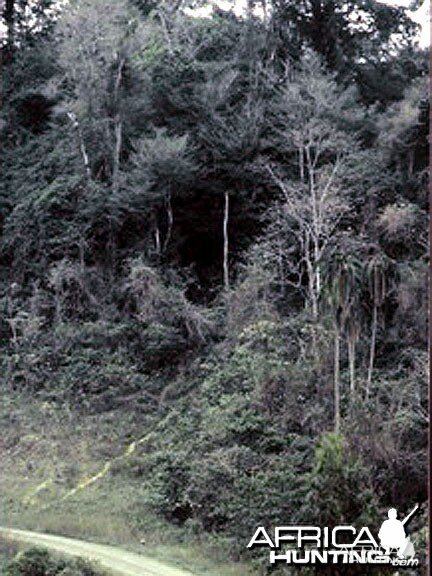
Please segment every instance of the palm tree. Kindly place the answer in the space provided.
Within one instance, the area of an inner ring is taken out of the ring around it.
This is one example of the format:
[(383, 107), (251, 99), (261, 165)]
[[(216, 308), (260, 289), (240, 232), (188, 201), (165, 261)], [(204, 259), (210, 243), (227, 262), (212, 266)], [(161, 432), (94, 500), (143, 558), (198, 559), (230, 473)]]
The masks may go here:
[(327, 264), (325, 274), (325, 288), (326, 298), (333, 318), (334, 336), (334, 402), (335, 406), (334, 427), (336, 434), (340, 431), (341, 414), (340, 409), (340, 350), (341, 336), (345, 332), (347, 336), (350, 373), (350, 388), (352, 396), (355, 391), (355, 349), (360, 333), (359, 312), (359, 299), (363, 273), (361, 262), (350, 254), (336, 253)]
[(369, 398), (371, 386), (375, 358), (376, 344), (376, 339), (378, 324), (378, 313), (385, 300), (387, 292), (387, 274), (389, 262), (387, 257), (381, 252), (376, 252), (367, 263), (366, 268), (366, 272), (369, 284), (369, 288), (371, 295), (373, 308), (372, 311), (371, 337), (370, 342), (369, 359), (366, 389), (366, 398)]

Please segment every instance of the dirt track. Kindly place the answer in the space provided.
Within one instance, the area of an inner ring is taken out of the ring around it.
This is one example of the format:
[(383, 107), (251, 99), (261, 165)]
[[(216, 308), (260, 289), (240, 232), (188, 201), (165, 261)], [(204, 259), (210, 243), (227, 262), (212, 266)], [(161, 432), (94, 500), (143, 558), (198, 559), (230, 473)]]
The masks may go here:
[(86, 559), (98, 562), (101, 567), (118, 576), (194, 576), (191, 572), (166, 565), (161, 562), (145, 556), (127, 551), (111, 546), (96, 544), (69, 538), (14, 529), (0, 528), (0, 538), (34, 546), (42, 547), (70, 556), (79, 556)]

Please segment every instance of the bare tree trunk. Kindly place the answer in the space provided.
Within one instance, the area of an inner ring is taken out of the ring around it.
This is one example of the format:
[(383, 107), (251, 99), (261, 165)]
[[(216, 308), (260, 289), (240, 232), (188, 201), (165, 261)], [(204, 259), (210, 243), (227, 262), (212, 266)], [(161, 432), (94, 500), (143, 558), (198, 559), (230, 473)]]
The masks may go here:
[(84, 166), (87, 177), (89, 180), (91, 177), (91, 172), (89, 158), (85, 144), (82, 132), (81, 127), (75, 114), (69, 111), (67, 114), (77, 132), (80, 150), (83, 161)]
[(80, 149), (83, 160), (86, 173), (88, 179), (92, 178), (91, 177), (91, 172), (89, 160), (83, 137), (80, 128), (78, 132), (80, 144)]
[(305, 243), (305, 251), (304, 249), (307, 270), (308, 274), (308, 294), (312, 315), (312, 324), (311, 328), (312, 344), (312, 353), (316, 367), (319, 365), (318, 338), (318, 333), (317, 329), (319, 314), (318, 300), (315, 288), (315, 276), (313, 267), (313, 263), (309, 254), (309, 239), (307, 239)]
[(164, 243), (163, 250), (164, 251), (166, 250), (172, 234), (173, 222), (173, 213), (171, 201), (171, 195), (169, 195), (167, 199), (166, 207), (167, 213), (167, 231)]
[(312, 205), (312, 224), (313, 236), (312, 240), (314, 257), (314, 268), (315, 288), (318, 295), (320, 291), (320, 270), (319, 266), (320, 252), (319, 241), (320, 243), (320, 230), (321, 228), (317, 194), (317, 190), (315, 182), (315, 170), (314, 163), (312, 159), (309, 146), (305, 148), (306, 154), (309, 184), (309, 188)]
[(225, 192), (224, 214), (223, 225), (223, 236), (224, 240), (223, 257), (223, 276), (225, 290), (229, 288), (229, 265), (228, 261), (229, 257), (229, 238), (228, 234), (229, 212), (229, 193)]
[(348, 341), (348, 353), (349, 365), (350, 383), (350, 387), (351, 395), (354, 395), (355, 391), (355, 347), (356, 345), (354, 340), (350, 339)]
[(114, 104), (115, 108), (114, 129), (114, 149), (113, 160), (112, 183), (112, 188), (114, 193), (118, 192), (119, 182), (120, 158), (121, 156), (122, 142), (123, 122), (122, 124), (121, 113), (119, 107), (119, 93), (122, 80), (123, 69), (125, 64), (125, 59), (120, 59), (118, 65), (117, 73), (114, 86)]
[(157, 224), (156, 223), (154, 232), (155, 238), (155, 246), (156, 252), (159, 256), (161, 252), (161, 248), (160, 233), (159, 228)]
[[(114, 148), (112, 162), (112, 180), (111, 185), (113, 194), (117, 193), (119, 188), (120, 162), (122, 146), (123, 124), (119, 107), (120, 100), (119, 93), (122, 80), (122, 74), (125, 63), (125, 59), (119, 59), (117, 73), (114, 85), (114, 106), (115, 110), (114, 125)], [(110, 214), (109, 231), (109, 246), (111, 257), (111, 267), (113, 273), (116, 262), (116, 243), (113, 218)]]
[(313, 343), (313, 352), (315, 360), (318, 366), (319, 361), (317, 332), (317, 328), (319, 317), (319, 301), (321, 290), (320, 251), (320, 237), (321, 231), (320, 218), (318, 206), (317, 189), (315, 181), (315, 168), (309, 144), (302, 149), (301, 158), (301, 178), (305, 178), (305, 172), (304, 159), (306, 159), (307, 178), (311, 203), (311, 209), (312, 223), (310, 237), (311, 250), (313, 254), (312, 261), (309, 265), (310, 270), (308, 274), (311, 277), (309, 281), (312, 305), (313, 325), (312, 337)]
[(412, 176), (414, 169), (414, 161), (415, 159), (414, 150), (410, 150), (408, 157), (409, 162), (408, 163), (408, 172), (409, 176)]
[(115, 140), (113, 160), (112, 187), (113, 192), (117, 194), (119, 187), (120, 160), (121, 153), (122, 143), (122, 135), (123, 127), (121, 119), (119, 114), (117, 114), (115, 120), (114, 134)]
[(376, 338), (378, 319), (378, 308), (376, 304), (374, 304), (373, 311), (372, 323), (371, 338), (369, 360), (368, 373), (367, 377), (366, 392), (366, 398), (369, 398), (372, 381), (372, 377), (374, 365), (375, 354), (376, 342)]
[(300, 179), (303, 184), (305, 179), (304, 166), (304, 152), (303, 147), (300, 147), (299, 150), (299, 167)]
[(341, 419), (340, 412), (340, 339), (339, 330), (336, 326), (335, 331), (334, 356), (334, 429), (335, 433), (340, 433), (340, 423)]
[(318, 320), (319, 316), (318, 303), (314, 291), (312, 291), (311, 306), (312, 304), (312, 352), (316, 367), (319, 365), (318, 337)]
[(281, 239), (279, 235), (278, 239), (278, 243), (277, 262), (278, 272), (280, 280), (280, 284), (279, 289), (281, 296), (285, 296), (286, 291), (285, 278), (283, 262), (283, 249)]

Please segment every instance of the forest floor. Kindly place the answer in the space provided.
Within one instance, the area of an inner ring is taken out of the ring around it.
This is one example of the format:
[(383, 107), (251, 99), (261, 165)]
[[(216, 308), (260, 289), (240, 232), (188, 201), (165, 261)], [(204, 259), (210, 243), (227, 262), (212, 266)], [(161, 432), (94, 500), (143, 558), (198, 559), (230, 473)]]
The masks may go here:
[(253, 576), (257, 573), (246, 564), (227, 562), (223, 543), (190, 534), (184, 529), (157, 517), (143, 504), (140, 479), (128, 478), (115, 472), (115, 467), (133, 455), (135, 447), (151, 428), (146, 418), (129, 410), (122, 409), (95, 415), (83, 415), (48, 401), (21, 394), (2, 391), (2, 402), (0, 410), (0, 457), (2, 464), (0, 479), (0, 496), (2, 503), (0, 519), (0, 526), (72, 538), (121, 548), (128, 552), (141, 554), (167, 565), (205, 576)]

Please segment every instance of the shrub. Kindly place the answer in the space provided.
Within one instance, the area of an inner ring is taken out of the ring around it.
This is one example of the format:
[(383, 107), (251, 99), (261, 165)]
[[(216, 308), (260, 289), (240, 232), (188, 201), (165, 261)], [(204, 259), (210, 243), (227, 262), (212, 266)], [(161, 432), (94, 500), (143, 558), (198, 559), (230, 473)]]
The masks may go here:
[(69, 560), (56, 560), (52, 558), (47, 550), (38, 548), (32, 548), (24, 552), (19, 553), (8, 565), (6, 569), (6, 576), (103, 576), (102, 572), (96, 569), (88, 562), (80, 558)]
[(47, 551), (42, 549), (33, 548), (25, 552), (19, 553), (10, 563), (6, 569), (6, 576), (46, 576), (53, 573), (54, 564)]
[(377, 503), (372, 489), (371, 472), (366, 463), (354, 455), (342, 435), (331, 433), (324, 433), (316, 444), (312, 471), (305, 475), (306, 496), (304, 503), (302, 514), (305, 519), (329, 526), (346, 523), (373, 524), (377, 513)]

